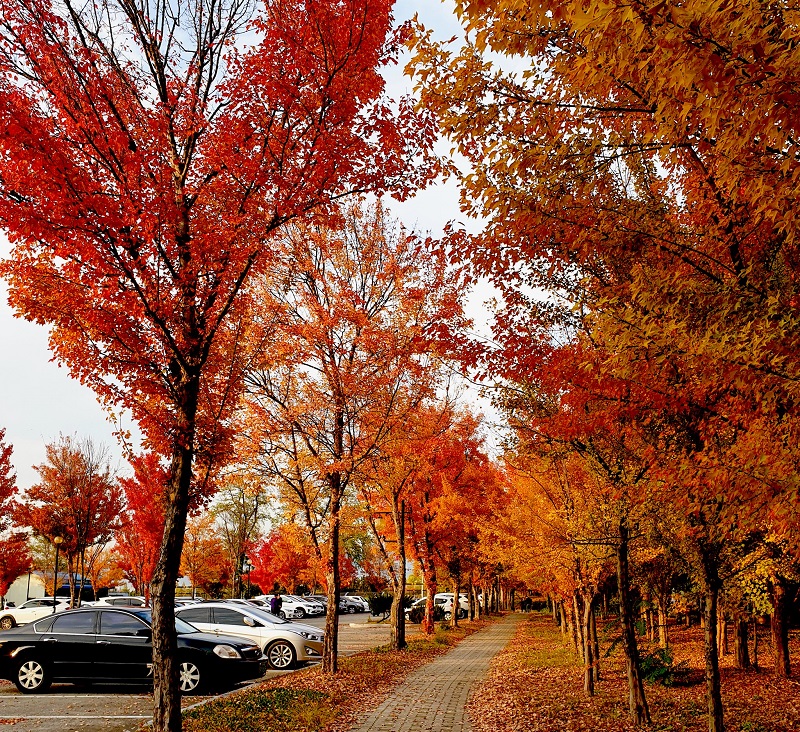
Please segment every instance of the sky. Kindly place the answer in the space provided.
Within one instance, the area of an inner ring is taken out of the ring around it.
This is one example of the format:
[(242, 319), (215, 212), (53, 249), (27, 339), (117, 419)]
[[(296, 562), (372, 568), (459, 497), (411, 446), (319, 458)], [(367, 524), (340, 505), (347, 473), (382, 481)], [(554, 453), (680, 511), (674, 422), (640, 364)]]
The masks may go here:
[[(71, 378), (66, 368), (54, 362), (48, 349), (46, 328), (14, 317), (7, 301), (7, 287), (0, 279), (0, 341), (3, 353), (0, 359), (0, 429), (6, 428), (5, 442), (13, 447), (12, 461), (16, 470), (18, 486), (24, 490), (37, 481), (38, 475), (32, 466), (44, 463), (46, 444), (59, 438), (59, 434), (91, 437), (94, 442), (108, 446), (116, 467), (124, 471), (128, 469), (113, 434), (114, 426), (90, 389)], [(421, 233), (440, 234), (447, 221), (455, 220), (466, 224), (458, 209), (458, 190), (454, 181), (435, 184), (403, 204), (390, 203), (391, 210), (404, 225)], [(395, 18), (400, 21), (418, 14), (421, 21), (441, 38), (450, 38), (460, 29), (453, 14), (453, 0), (398, 0), (395, 6)], [(402, 76), (401, 69), (396, 68), (387, 75), (388, 92), (392, 97), (412, 92), (412, 81)], [(492, 295), (487, 291), (478, 291), (471, 299), (468, 311), (480, 329), (486, 316), (480, 304)], [(0, 257), (9, 256), (9, 244), (0, 232)], [(133, 424), (122, 424), (126, 428), (133, 428)]]

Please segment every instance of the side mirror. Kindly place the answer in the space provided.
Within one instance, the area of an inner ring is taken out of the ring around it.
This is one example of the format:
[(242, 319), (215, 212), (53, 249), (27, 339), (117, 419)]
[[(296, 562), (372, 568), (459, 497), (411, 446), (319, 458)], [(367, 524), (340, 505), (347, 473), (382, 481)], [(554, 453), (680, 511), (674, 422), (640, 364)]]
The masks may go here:
[(259, 623), (252, 618), (248, 616), (244, 616), (243, 620), (244, 624), (250, 627), (259, 627), (261, 623)]

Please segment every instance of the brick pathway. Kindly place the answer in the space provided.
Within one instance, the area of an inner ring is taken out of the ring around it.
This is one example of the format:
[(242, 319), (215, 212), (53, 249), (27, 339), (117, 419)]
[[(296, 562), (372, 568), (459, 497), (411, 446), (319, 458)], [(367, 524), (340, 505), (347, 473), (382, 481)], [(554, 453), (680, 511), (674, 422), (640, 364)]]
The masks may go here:
[(469, 732), (470, 726), (466, 706), (473, 683), (483, 678), (488, 671), (491, 660), (511, 639), (522, 616), (518, 614), (508, 616), (488, 628), (471, 635), (449, 652), (411, 673), (386, 701), (364, 717), (350, 732)]

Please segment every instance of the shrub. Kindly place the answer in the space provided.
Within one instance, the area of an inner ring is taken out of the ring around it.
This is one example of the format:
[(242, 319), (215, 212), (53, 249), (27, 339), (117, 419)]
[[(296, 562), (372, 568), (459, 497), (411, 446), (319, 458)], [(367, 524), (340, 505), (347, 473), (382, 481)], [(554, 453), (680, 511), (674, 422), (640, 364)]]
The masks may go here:
[(641, 666), (643, 678), (652, 683), (660, 683), (665, 686), (673, 686), (679, 678), (685, 674), (687, 665), (685, 661), (675, 665), (674, 659), (668, 649), (657, 648), (653, 650), (643, 650), (641, 658)]
[(368, 599), (371, 613), (374, 616), (382, 615), (385, 617), (389, 615), (393, 599), (392, 595), (388, 593), (382, 593), (380, 594), (374, 595)]
[[(421, 605), (412, 609), (408, 617), (410, 623), (421, 623), (425, 615), (425, 606)], [(433, 619), (435, 622), (444, 620), (444, 611), (441, 605), (434, 605), (433, 612)]]

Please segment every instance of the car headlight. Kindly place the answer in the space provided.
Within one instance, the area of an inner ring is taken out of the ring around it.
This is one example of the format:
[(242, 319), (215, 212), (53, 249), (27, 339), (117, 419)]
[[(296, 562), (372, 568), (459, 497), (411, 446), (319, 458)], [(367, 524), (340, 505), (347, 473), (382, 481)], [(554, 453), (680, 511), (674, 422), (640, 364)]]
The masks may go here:
[(306, 631), (293, 630), (289, 632), (295, 633), (306, 639), (317, 641), (323, 641), (323, 636), (315, 634), (310, 633)]
[(240, 653), (234, 648), (232, 646), (221, 644), (222, 645), (217, 645), (213, 648), (213, 652), (218, 656), (222, 658), (232, 659), (241, 658)]

